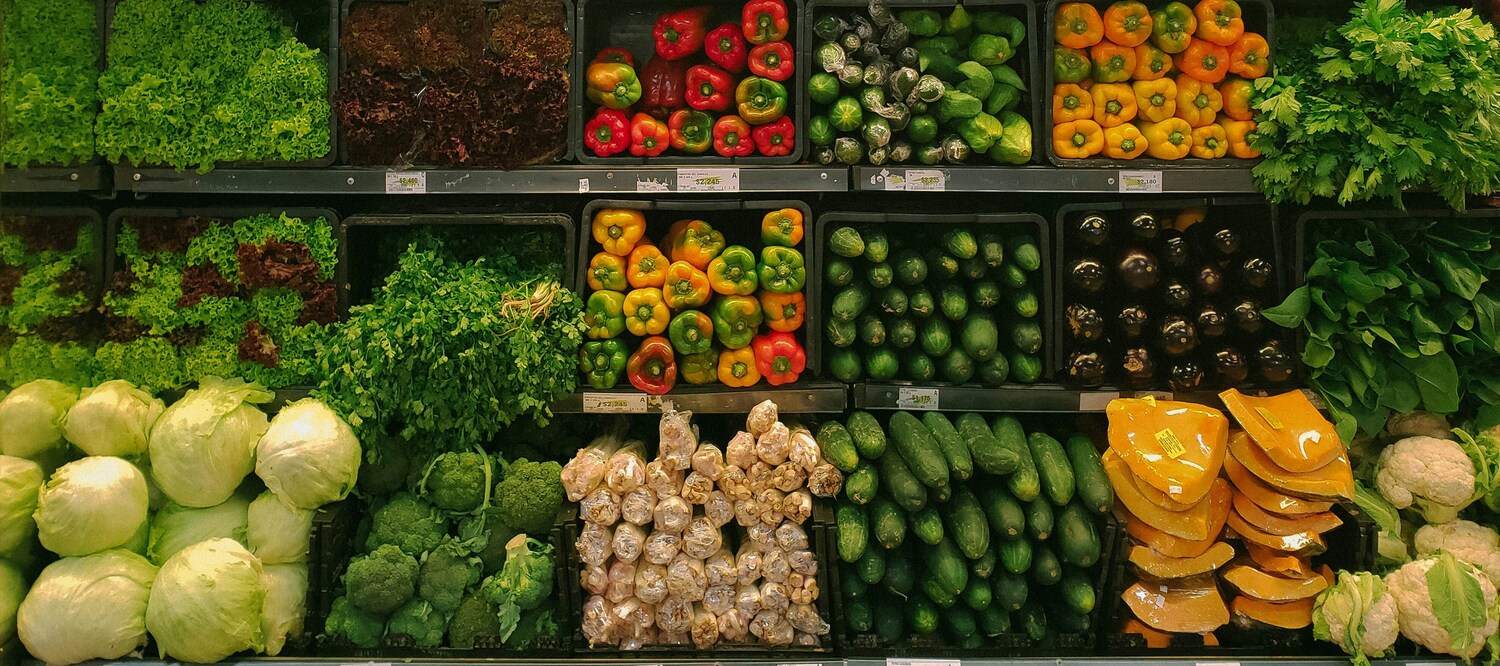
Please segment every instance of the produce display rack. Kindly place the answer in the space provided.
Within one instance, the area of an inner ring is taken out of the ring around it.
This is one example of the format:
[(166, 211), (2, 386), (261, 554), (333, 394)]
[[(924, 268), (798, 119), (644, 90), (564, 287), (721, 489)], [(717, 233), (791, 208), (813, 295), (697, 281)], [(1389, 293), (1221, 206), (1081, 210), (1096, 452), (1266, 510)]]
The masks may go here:
[(630, 388), (601, 390), (582, 390), (563, 398), (551, 406), (554, 413), (658, 413), (670, 407), (702, 414), (743, 414), (765, 400), (774, 400), (780, 413), (838, 413), (844, 411), (849, 404), (847, 386), (834, 382), (804, 380), (779, 387), (759, 386), (748, 389), (737, 389), (720, 386), (678, 386), (666, 395), (650, 395)]
[(853, 167), (850, 179), (852, 191), (934, 191), (988, 193), (1057, 193), (1117, 195), (1162, 194), (1259, 193), (1248, 167), (1226, 168), (1186, 167), (1182, 166), (1152, 167), (1122, 163), (1119, 168), (999, 167), (959, 166), (912, 167), (903, 165)]
[(91, 163), (70, 167), (32, 167), (25, 169), (11, 167), (0, 169), (0, 192), (9, 193), (33, 192), (68, 193), (80, 193), (106, 190), (109, 182), (107, 176), (108, 168), (102, 163)]

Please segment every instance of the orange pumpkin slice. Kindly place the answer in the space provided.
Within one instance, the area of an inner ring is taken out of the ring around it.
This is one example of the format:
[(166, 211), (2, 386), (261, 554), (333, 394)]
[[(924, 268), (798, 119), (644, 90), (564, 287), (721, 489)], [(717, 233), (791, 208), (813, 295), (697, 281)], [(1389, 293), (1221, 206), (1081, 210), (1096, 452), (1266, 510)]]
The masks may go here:
[(1125, 525), (1125, 529), (1132, 539), (1141, 544), (1149, 547), (1156, 552), (1168, 557), (1189, 558), (1200, 556), (1209, 550), (1217, 541), (1217, 536), (1223, 529), (1223, 521), (1227, 516), (1228, 510), (1222, 516), (1214, 515), (1216, 526), (1213, 530), (1214, 538), (1202, 540), (1189, 540), (1170, 535), (1153, 527), (1136, 517), (1121, 505), (1117, 504), (1115, 508), (1117, 514)]
[(1308, 598), (1282, 603), (1274, 603), (1242, 595), (1234, 598), (1231, 603), (1231, 609), (1237, 620), (1248, 620), (1255, 624), (1294, 630), (1304, 628), (1311, 624), (1314, 599)]
[(1327, 549), (1326, 543), (1317, 532), (1305, 532), (1292, 535), (1272, 535), (1249, 524), (1239, 514), (1231, 512), (1226, 521), (1229, 528), (1245, 542), (1257, 544), (1270, 549), (1293, 554), (1306, 555), (1322, 553)]
[(1172, 536), (1195, 541), (1203, 541), (1213, 537), (1214, 509), (1219, 503), (1231, 505), (1233, 493), (1227, 482), (1216, 478), (1212, 485), (1215, 491), (1187, 511), (1176, 512), (1164, 510), (1147, 500), (1137, 487), (1137, 481), (1129, 468), (1111, 449), (1102, 456), (1103, 465), (1119, 500), (1136, 518)]
[(1311, 473), (1333, 462), (1346, 450), (1332, 423), (1322, 416), (1301, 391), (1294, 391), (1270, 397), (1255, 397), (1244, 395), (1233, 388), (1219, 394), (1226, 407), (1257, 446), (1279, 467), (1293, 473)]
[(1187, 511), (1193, 508), (1196, 504), (1179, 502), (1166, 493), (1159, 490), (1146, 483), (1142, 482), (1137, 478), (1136, 488), (1146, 500), (1166, 511), (1179, 512)]
[(1246, 547), (1251, 560), (1262, 570), (1281, 576), (1295, 578), (1304, 578), (1314, 575), (1306, 558), (1292, 555), (1251, 542), (1246, 542)]
[(1314, 472), (1298, 474), (1290, 472), (1278, 466), (1258, 447), (1251, 443), (1249, 436), (1242, 431), (1237, 431), (1229, 440), (1229, 453), (1254, 475), (1272, 486), (1290, 494), (1320, 498), (1353, 498), (1354, 482), (1347, 455), (1341, 452), (1335, 461)]
[(1284, 536), (1305, 532), (1326, 533), (1342, 525), (1342, 520), (1331, 512), (1325, 512), (1295, 516), (1285, 516), (1264, 510), (1243, 494), (1236, 493), (1234, 497), (1234, 508), (1249, 524), (1254, 525), (1271, 534)]
[(1161, 649), (1170, 647), (1172, 642), (1171, 634), (1160, 632), (1146, 625), (1138, 619), (1132, 618), (1125, 623), (1122, 633), (1139, 635), (1143, 637), (1148, 648)]
[(1189, 558), (1181, 558), (1169, 557), (1156, 552), (1151, 547), (1138, 545), (1130, 548), (1128, 559), (1137, 571), (1143, 575), (1162, 580), (1178, 579), (1207, 573), (1215, 570), (1227, 563), (1234, 557), (1234, 547), (1225, 542), (1220, 541), (1213, 544), (1204, 554)]
[(1135, 583), (1124, 592), (1122, 597), (1136, 617), (1155, 630), (1171, 633), (1206, 633), (1223, 626), (1229, 622), (1229, 611), (1211, 577), (1204, 582), (1173, 585)]
[(1284, 494), (1262, 481), (1242, 465), (1232, 455), (1224, 460), (1225, 473), (1237, 490), (1259, 506), (1269, 511), (1287, 515), (1297, 515), (1310, 514), (1328, 511), (1333, 506), (1333, 501), (1308, 500)]
[(1109, 423), (1108, 436), (1109, 446), (1141, 481), (1164, 493), (1174, 501), (1187, 505), (1195, 504), (1208, 494), (1221, 467), (1225, 454), (1228, 432), (1228, 421), (1219, 410), (1190, 403), (1141, 399), (1115, 399), (1107, 407)]
[(1245, 595), (1266, 601), (1280, 603), (1309, 599), (1316, 596), (1328, 587), (1328, 581), (1320, 575), (1298, 579), (1275, 576), (1249, 565), (1235, 564), (1220, 572), (1224, 580)]

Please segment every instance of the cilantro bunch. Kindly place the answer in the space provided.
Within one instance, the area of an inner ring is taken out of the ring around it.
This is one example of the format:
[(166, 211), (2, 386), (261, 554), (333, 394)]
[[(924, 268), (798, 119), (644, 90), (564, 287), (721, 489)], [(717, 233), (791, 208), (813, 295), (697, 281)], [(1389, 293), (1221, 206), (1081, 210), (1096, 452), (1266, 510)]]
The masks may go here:
[(95, 155), (93, 128), (97, 106), (98, 44), (95, 4), (89, 0), (2, 0), (0, 8), (0, 94), (0, 161), (9, 166), (69, 164), (89, 160)]
[(1486, 195), (1500, 187), (1500, 46), (1494, 27), (1466, 9), (1411, 13), (1402, 0), (1366, 0), (1354, 6), (1350, 22), (1298, 44), (1296, 38), (1282, 42), (1275, 77), (1257, 80), (1258, 127), (1252, 143), (1265, 157), (1252, 171), (1261, 190), (1274, 202), (1308, 203), (1313, 197), (1332, 197), (1342, 203), (1388, 198), (1400, 206), (1403, 191), (1430, 187), (1456, 209), (1463, 209), (1466, 194)]

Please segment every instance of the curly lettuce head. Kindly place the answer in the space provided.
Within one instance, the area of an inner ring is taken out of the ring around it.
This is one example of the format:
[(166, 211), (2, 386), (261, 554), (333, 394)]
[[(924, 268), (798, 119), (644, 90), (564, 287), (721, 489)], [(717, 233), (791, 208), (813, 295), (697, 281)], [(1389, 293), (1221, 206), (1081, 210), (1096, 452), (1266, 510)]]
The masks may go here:
[(147, 642), (146, 618), (148, 601), (158, 569), (143, 557), (124, 550), (109, 550), (88, 556), (62, 558), (44, 569), (19, 607), (16, 619), (18, 633), (28, 652), (37, 659), (47, 664), (71, 664), (93, 659), (118, 659), (138, 649)]
[(63, 426), (67, 412), (78, 398), (78, 389), (56, 381), (43, 379), (29, 382), (17, 388), (0, 401), (0, 454), (35, 459), (63, 443), (64, 437)]
[(129, 545), (131, 541), (145, 526), (150, 505), (145, 477), (134, 465), (120, 458), (95, 456), (81, 459), (60, 467), (40, 490), (34, 515), (41, 544), (47, 549), (64, 557), (80, 556)]
[(67, 440), (89, 455), (104, 456), (133, 456), (147, 453), (149, 433), (152, 427), (165, 410), (163, 402), (125, 380), (111, 380), (83, 391), (78, 401), (69, 409), (64, 424), (64, 434)]
[(146, 626), (157, 642), (163, 657), (201, 663), (217, 662), (235, 653), (246, 650), (262, 651), (266, 646), (263, 624), (266, 588), (261, 562), (239, 543), (229, 539), (214, 539), (189, 546), (167, 560), (152, 587), (146, 617)]
[(226, 501), (254, 468), (256, 442), (268, 427), (267, 416), (254, 405), (270, 401), (273, 395), (258, 385), (209, 377), (165, 411), (152, 429), (149, 442), (153, 477), (164, 494), (179, 504), (190, 507), (211, 507)]
[(283, 408), (270, 423), (255, 448), (256, 459), (255, 470), (269, 489), (290, 506), (305, 509), (312, 509), (343, 499), (355, 486), (361, 461), (360, 445), (349, 425), (326, 405), (314, 399), (305, 399)]

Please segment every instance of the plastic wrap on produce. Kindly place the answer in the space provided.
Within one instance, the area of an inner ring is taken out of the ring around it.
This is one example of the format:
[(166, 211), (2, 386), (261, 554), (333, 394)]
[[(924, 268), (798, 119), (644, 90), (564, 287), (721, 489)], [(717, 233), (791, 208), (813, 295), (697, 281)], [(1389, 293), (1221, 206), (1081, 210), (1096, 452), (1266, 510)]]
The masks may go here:
[(580, 583), (582, 588), (596, 595), (602, 595), (607, 592), (609, 581), (609, 573), (607, 567), (600, 565), (587, 565), (580, 570)]
[(790, 492), (804, 488), (806, 484), (807, 472), (795, 463), (787, 462), (773, 468), (771, 472), (771, 486), (783, 492)]
[(787, 560), (793, 573), (805, 576), (816, 576), (818, 569), (818, 561), (815, 554), (809, 551), (802, 550), (787, 551)]
[(784, 496), (780, 504), (780, 513), (788, 520), (800, 525), (811, 517), (813, 502), (811, 494), (805, 489), (792, 492)]
[(649, 563), (642, 563), (637, 566), (635, 585), (635, 593), (638, 598), (645, 602), (653, 605), (658, 604), (668, 596), (666, 580), (667, 576), (667, 569), (664, 565)]
[(737, 583), (738, 577), (738, 571), (733, 554), (724, 547), (705, 559), (705, 573), (709, 586), (722, 585), (733, 585)]
[(729, 442), (726, 447), (726, 464), (746, 469), (759, 460), (755, 447), (756, 440), (752, 434), (740, 430)]
[(693, 472), (688, 473), (684, 481), (681, 493), (681, 498), (694, 505), (701, 505), (707, 502), (710, 494), (714, 488), (714, 480), (693, 470)]
[(704, 608), (716, 614), (722, 613), (734, 607), (735, 599), (735, 587), (731, 585), (710, 585), (705, 592), (702, 603)]
[(793, 631), (790, 625), (786, 620), (784, 613), (775, 611), (768, 608), (764, 608), (754, 615), (750, 623), (750, 633), (766, 642), (770, 642), (772, 632), (779, 626), (784, 626), (789, 640)]
[(810, 588), (806, 587), (807, 582), (815, 579), (815, 577), (794, 572), (788, 576), (786, 583), (790, 600), (794, 604), (810, 604), (817, 600), (817, 589), (815, 584)]
[(762, 583), (760, 587), (760, 598), (763, 611), (775, 611), (779, 613), (785, 612), (790, 604), (789, 591), (784, 583), (769, 580)]
[(779, 415), (777, 406), (772, 400), (765, 400), (751, 409), (747, 415), (746, 428), (750, 434), (758, 438), (764, 433), (770, 430), (778, 421)]
[(655, 644), (666, 646), (683, 646), (688, 645), (691, 641), (691, 637), (689, 633), (672, 632), (659, 632), (655, 641)]
[(734, 520), (734, 505), (723, 491), (714, 490), (703, 506), (703, 516), (716, 527), (720, 527)]
[(753, 494), (750, 488), (747, 475), (742, 468), (735, 466), (727, 466), (723, 472), (717, 482), (718, 487), (733, 501), (738, 501), (750, 498)]
[(666, 461), (659, 459), (647, 463), (647, 485), (659, 499), (677, 495), (681, 489), (685, 473), (685, 471), (674, 467)]
[(785, 582), (792, 573), (790, 562), (786, 552), (778, 549), (774, 549), (766, 552), (763, 559), (762, 574), (765, 580), (773, 582)]
[(561, 475), (561, 481), (570, 502), (578, 502), (603, 481), (610, 457), (620, 446), (619, 440), (608, 434), (595, 439), (590, 445), (579, 450), (572, 460), (564, 466)]
[(593, 594), (584, 603), (582, 607), (581, 629), (584, 636), (591, 646), (595, 646), (615, 642), (611, 630), (615, 623), (613, 612), (613, 606), (599, 594)]
[(833, 465), (825, 462), (817, 466), (808, 474), (807, 483), (807, 489), (815, 496), (827, 498), (835, 498), (842, 490), (844, 479), (842, 473)]
[(720, 638), (717, 614), (701, 607), (695, 610), (691, 630), (691, 634), (694, 645), (699, 649), (708, 649), (717, 643)]
[(752, 493), (756, 495), (768, 489), (774, 489), (774, 481), (771, 474), (774, 467), (758, 460), (747, 468), (746, 472), (748, 485)]
[(787, 495), (774, 487), (757, 493), (756, 500), (760, 506), (760, 516), (763, 523), (773, 527), (781, 523), (783, 518), (783, 501)]
[(809, 550), (809, 538), (804, 528), (797, 524), (785, 522), (773, 529), (777, 545), (782, 551), (804, 551)]
[(639, 526), (643, 526), (652, 522), (657, 502), (655, 493), (647, 486), (643, 486), (623, 496), (620, 501), (620, 511), (621, 519), (628, 523)]
[(708, 585), (702, 559), (689, 557), (684, 553), (678, 555), (668, 566), (667, 583), (669, 596), (695, 602), (703, 599)]
[(752, 545), (746, 543), (741, 545), (736, 557), (736, 566), (738, 574), (738, 582), (743, 585), (755, 582), (762, 577), (763, 561), (764, 553)]
[(677, 534), (657, 531), (647, 536), (645, 551), (643, 556), (646, 561), (653, 564), (668, 565), (681, 551), (681, 537)]
[(789, 461), (801, 467), (804, 473), (809, 473), (822, 463), (821, 451), (815, 439), (807, 428), (799, 426), (792, 431), (789, 446)]
[(749, 527), (760, 523), (760, 506), (759, 502), (752, 498), (737, 501), (734, 506), (735, 521), (738, 526), (743, 527)]
[(775, 550), (779, 548), (775, 533), (777, 528), (773, 525), (758, 523), (746, 528), (745, 536), (749, 543), (757, 549), (763, 551)]
[(743, 581), (736, 587), (735, 607), (747, 616), (752, 618), (762, 610), (763, 606), (759, 584), (754, 580), (747, 582)]
[(620, 523), (615, 526), (611, 545), (614, 557), (623, 562), (632, 563), (639, 559), (644, 549), (647, 536), (645, 530), (638, 526), (631, 523)]
[(661, 631), (671, 633), (684, 633), (689, 631), (693, 615), (694, 605), (692, 601), (670, 595), (657, 606), (656, 620), (657, 626)]
[(600, 486), (588, 494), (580, 503), (579, 511), (581, 519), (586, 523), (607, 526), (615, 525), (621, 518), (621, 497), (605, 486)]
[(758, 437), (755, 449), (758, 457), (762, 462), (774, 467), (787, 461), (790, 451), (790, 432), (786, 425), (780, 422), (775, 422), (769, 429)]
[(608, 573), (609, 583), (605, 595), (607, 600), (616, 603), (635, 597), (635, 579), (637, 572), (636, 564), (629, 562), (615, 561), (609, 568)]
[(829, 633), (830, 627), (822, 618), (815, 607), (808, 604), (793, 604), (786, 612), (787, 620), (796, 631), (816, 635), (825, 635)]
[(654, 513), (654, 531), (677, 534), (685, 530), (692, 519), (693, 511), (688, 501), (679, 496), (666, 497), (657, 503)]
[(736, 608), (732, 608), (719, 615), (718, 620), (719, 631), (722, 638), (728, 641), (742, 641), (748, 634), (748, 615)]
[(644, 445), (641, 441), (632, 441), (623, 446), (610, 457), (604, 483), (619, 497), (644, 485), (646, 478), (645, 470)]
[(657, 618), (655, 606), (647, 603), (637, 597), (623, 601), (614, 607), (615, 628), (619, 629), (622, 639), (649, 641), (654, 626)]
[(700, 444), (692, 457), (692, 470), (697, 473), (714, 481), (718, 481), (726, 466), (724, 452), (716, 445), (704, 442)]
[(592, 523), (586, 523), (580, 533), (577, 544), (577, 549), (581, 561), (588, 565), (599, 566), (604, 565), (613, 553), (612, 545), (613, 537), (613, 532), (611, 528)]
[(808, 647), (818, 647), (821, 643), (819, 637), (814, 635), (801, 632), (796, 632), (793, 641), (793, 645)]
[(705, 516), (699, 516), (692, 519), (688, 527), (683, 534), (683, 553), (689, 557), (703, 560), (717, 552), (723, 545), (723, 536), (719, 528)]
[(692, 411), (669, 409), (663, 412), (659, 425), (659, 439), (658, 458), (666, 462), (675, 469), (684, 470), (691, 468), (693, 454), (698, 448), (697, 428), (691, 423)]

